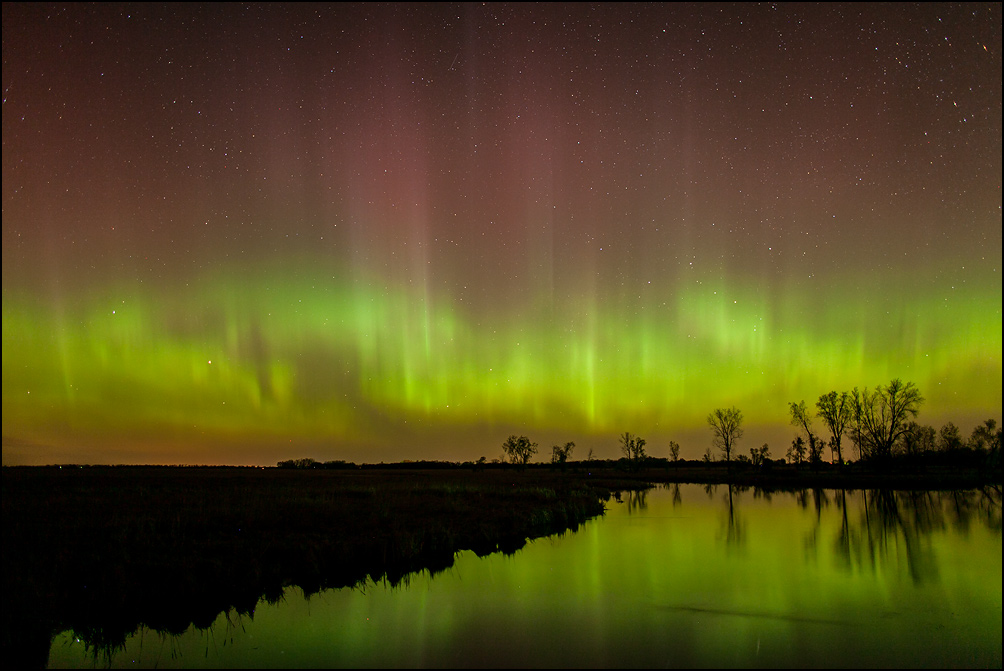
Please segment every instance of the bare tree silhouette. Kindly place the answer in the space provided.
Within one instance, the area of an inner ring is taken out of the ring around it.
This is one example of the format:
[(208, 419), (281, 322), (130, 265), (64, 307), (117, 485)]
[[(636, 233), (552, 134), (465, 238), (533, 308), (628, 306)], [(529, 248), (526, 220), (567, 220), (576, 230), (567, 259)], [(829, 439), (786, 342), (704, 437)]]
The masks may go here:
[(908, 431), (910, 419), (916, 417), (924, 400), (916, 386), (911, 382), (903, 383), (898, 377), (884, 387), (880, 385), (871, 393), (867, 388), (860, 392), (855, 388), (850, 394), (852, 401), (852, 435), (864, 459), (886, 460), (891, 456), (893, 447), (900, 438)]
[(830, 445), (832, 459), (832, 451), (836, 452), (838, 463), (843, 463), (841, 439), (852, 418), (852, 404), (850, 395), (846, 392), (838, 394), (835, 390), (820, 396), (816, 405), (819, 416), (824, 422), (831, 433)]
[(728, 409), (720, 408), (716, 409), (708, 415), (707, 422), (714, 432), (713, 445), (719, 449), (723, 454), (727, 463), (731, 463), (731, 456), (737, 442), (742, 436), (744, 432), (742, 428), (743, 415), (741, 411), (733, 407)]
[(537, 451), (537, 443), (533, 443), (525, 436), (520, 436), (510, 435), (508, 439), (503, 443), (503, 449), (505, 454), (512, 463), (522, 468), (528, 463), (530, 459)]

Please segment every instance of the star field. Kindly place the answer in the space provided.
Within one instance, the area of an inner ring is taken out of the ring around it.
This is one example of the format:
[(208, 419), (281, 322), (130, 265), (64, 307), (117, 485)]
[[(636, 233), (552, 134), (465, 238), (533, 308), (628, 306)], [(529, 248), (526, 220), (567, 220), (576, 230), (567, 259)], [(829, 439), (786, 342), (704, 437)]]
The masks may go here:
[(646, 437), (653, 453), (673, 438), (695, 459), (711, 441), (702, 419), (715, 407), (736, 405), (745, 412), (749, 444), (790, 440), (786, 402), (900, 378), (915, 382), (925, 397), (920, 422), (970, 425), (1001, 413), (1001, 17), (999, 5), (670, 4), (176, 5), (5, 5), (3, 23), (3, 463), (103, 462), (262, 463), (303, 456), (362, 461), (494, 457), (508, 433), (595, 447), (598, 456), (616, 456), (616, 435), (628, 430)]

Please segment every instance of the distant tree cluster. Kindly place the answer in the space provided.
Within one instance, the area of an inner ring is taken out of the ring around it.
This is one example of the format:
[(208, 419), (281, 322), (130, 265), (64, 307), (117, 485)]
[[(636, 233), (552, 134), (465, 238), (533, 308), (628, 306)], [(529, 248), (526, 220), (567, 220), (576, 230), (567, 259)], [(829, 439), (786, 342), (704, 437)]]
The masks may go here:
[(355, 469), (359, 467), (355, 463), (342, 460), (337, 460), (322, 462), (317, 461), (311, 458), (301, 458), (299, 459), (292, 459), (278, 462), (276, 467), (286, 469)]
[(646, 458), (645, 444), (646, 446), (646, 440), (642, 438), (634, 436), (629, 432), (626, 432), (619, 437), (621, 450), (625, 458), (634, 465), (640, 464)]
[[(923, 454), (935, 451), (950, 453), (968, 449), (975, 452), (989, 453), (992, 464), (999, 461), (1002, 431), (998, 429), (995, 420), (989, 419), (974, 429), (968, 440), (963, 438), (958, 428), (949, 421), (940, 431), (918, 424), (914, 421), (924, 400), (914, 383), (894, 379), (887, 385), (879, 385), (872, 390), (855, 388), (848, 392), (831, 391), (820, 396), (813, 410), (805, 401), (789, 402), (788, 407), (791, 423), (801, 430), (784, 455), (788, 462), (797, 465), (805, 463), (816, 466), (822, 462), (824, 449), (829, 446), (831, 460), (844, 464), (843, 437), (850, 438), (857, 450), (859, 460), (881, 462), (894, 456)], [(761, 467), (770, 463), (769, 447), (751, 448), (749, 457), (736, 453), (736, 444), (743, 434), (743, 415), (736, 407), (715, 409), (706, 419), (713, 432), (712, 445), (728, 464), (734, 460), (743, 464)], [(813, 421), (819, 417), (831, 434), (828, 442), (815, 432)], [(715, 454), (710, 447), (702, 458), (707, 464), (715, 460)]]
[(786, 454), (789, 462), (798, 465), (807, 461), (813, 467), (821, 463), (823, 448), (828, 444), (815, 433), (812, 424), (817, 415), (822, 420), (831, 434), (828, 443), (832, 460), (843, 463), (842, 438), (847, 434), (857, 447), (860, 459), (881, 461), (892, 456), (894, 448), (904, 440), (911, 418), (916, 417), (924, 400), (916, 386), (911, 382), (904, 383), (899, 379), (894, 379), (887, 385), (878, 385), (874, 390), (853, 388), (849, 393), (832, 391), (820, 396), (815, 405), (815, 412), (803, 401), (789, 402), (789, 412), (792, 424), (800, 429), (802, 434), (796, 437)]
[(885, 386), (878, 385), (871, 393), (867, 388), (860, 392), (855, 388), (850, 392), (851, 408), (850, 432), (862, 458), (882, 460), (892, 456), (894, 446), (901, 440), (907, 431), (910, 419), (918, 415), (920, 406), (924, 400), (916, 386), (911, 382), (903, 383), (900, 379), (895, 379)]
[(761, 448), (750, 448), (751, 455), (750, 459), (752, 466), (760, 468), (766, 465), (770, 460), (770, 453), (768, 444), (764, 443)]
[[(703, 456), (703, 462), (711, 464), (718, 454), (729, 466), (734, 461), (746, 467), (768, 468), (785, 460), (797, 466), (805, 463), (817, 468), (823, 461), (825, 448), (829, 448), (831, 462), (845, 463), (844, 437), (851, 439), (860, 461), (881, 462), (895, 456), (958, 452), (964, 450), (989, 454), (989, 463), (998, 463), (1003, 432), (991, 418), (975, 428), (967, 440), (951, 421), (939, 430), (915, 422), (924, 399), (914, 383), (893, 379), (886, 385), (841, 392), (833, 391), (820, 395), (813, 408), (803, 400), (788, 402), (789, 422), (800, 430), (788, 449), (772, 463), (768, 444), (749, 449), (749, 457), (739, 452), (737, 446), (744, 433), (742, 412), (737, 407), (717, 408), (707, 416), (706, 421), (713, 433), (712, 443)], [(667, 466), (680, 461), (680, 444), (669, 441), (669, 459), (649, 457), (646, 452), (646, 440), (627, 431), (619, 436), (621, 464), (633, 468), (661, 463)], [(524, 468), (537, 451), (537, 445), (524, 436), (511, 435), (503, 444), (505, 460)], [(575, 442), (568, 442), (564, 446), (552, 445), (550, 465), (564, 467), (570, 460)], [(812, 423), (819, 418), (830, 435), (827, 439), (817, 433)], [(593, 462), (593, 452), (591, 448), (586, 461)]]
[(503, 443), (503, 451), (510, 462), (523, 468), (538, 450), (538, 444), (530, 441), (528, 437), (524, 436), (520, 436), (510, 435), (508, 439)]
[(907, 455), (916, 455), (934, 452), (953, 453), (966, 450), (994, 455), (999, 455), (1002, 439), (1002, 432), (994, 419), (987, 419), (984, 423), (974, 428), (968, 439), (963, 437), (959, 428), (952, 422), (946, 423), (939, 431), (930, 426), (922, 426), (915, 422), (909, 422), (901, 443), (901, 453)]
[(276, 467), (291, 469), (312, 469), (320, 466), (319, 462), (311, 458), (301, 458), (299, 459), (292, 459), (278, 462)]
[(979, 452), (1000, 453), (1001, 432), (992, 418), (975, 429), (967, 442), (956, 426), (949, 421), (939, 432), (932, 427), (919, 425), (915, 420), (924, 401), (915, 383), (894, 379), (887, 385), (878, 385), (874, 390), (853, 388), (849, 393), (832, 391), (819, 397), (814, 415), (803, 401), (789, 404), (792, 423), (802, 429), (805, 437), (798, 436), (787, 453), (789, 461), (796, 464), (806, 461), (806, 448), (809, 463), (818, 463), (823, 445), (823, 440), (814, 434), (811, 424), (816, 415), (822, 419), (830, 433), (829, 445), (832, 459), (843, 464), (842, 439), (845, 435), (854, 443), (859, 459), (866, 461), (882, 461), (898, 455), (916, 455), (937, 451), (950, 452), (966, 448)]
[(569, 459), (575, 446), (575, 442), (567, 442), (563, 447), (556, 445), (552, 445), (552, 458), (551, 463), (563, 467)]
[(806, 461), (806, 449), (805, 442), (801, 436), (797, 436), (787, 451), (785, 455), (789, 462), (794, 464), (797, 466)]

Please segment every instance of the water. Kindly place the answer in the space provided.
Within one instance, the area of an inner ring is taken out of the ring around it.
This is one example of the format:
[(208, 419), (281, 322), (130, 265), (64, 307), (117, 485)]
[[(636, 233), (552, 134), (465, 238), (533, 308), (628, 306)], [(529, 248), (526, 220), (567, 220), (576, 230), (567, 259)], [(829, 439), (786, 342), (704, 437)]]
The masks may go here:
[(537, 540), (512, 557), (459, 554), (453, 568), (436, 576), (416, 575), (403, 587), (372, 583), (360, 589), (330, 590), (305, 599), (299, 588), (289, 588), (278, 604), (259, 603), (253, 618), (221, 615), (212, 627), (173, 637), (142, 628), (109, 658), (91, 652), (69, 631), (54, 638), (49, 660), (51, 668), (91, 666), (134, 667), (411, 667), (434, 666), (519, 667), (666, 667), (1001, 666), (1002, 580), (1000, 495), (990, 503), (977, 492), (809, 492), (764, 497), (723, 486), (672, 485), (610, 503), (608, 514), (563, 537)]

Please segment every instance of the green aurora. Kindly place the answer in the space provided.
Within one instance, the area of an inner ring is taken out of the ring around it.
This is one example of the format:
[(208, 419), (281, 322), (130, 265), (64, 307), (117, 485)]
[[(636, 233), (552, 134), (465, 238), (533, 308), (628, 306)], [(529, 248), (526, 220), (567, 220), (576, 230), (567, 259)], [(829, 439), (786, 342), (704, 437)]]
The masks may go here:
[[(415, 457), (406, 443), (395, 450), (377, 450), (423, 433), (448, 437), (451, 429), (476, 428), (486, 432), (484, 443), (443, 449), (443, 458), (474, 459), (508, 430), (609, 440), (624, 430), (670, 437), (701, 427), (710, 408), (737, 404), (751, 425), (787, 425), (787, 400), (814, 399), (827, 390), (879, 385), (898, 375), (919, 385), (929, 407), (949, 418), (979, 416), (1001, 406), (1001, 289), (972, 292), (950, 299), (911, 290), (906, 280), (883, 278), (881, 299), (836, 283), (815, 292), (793, 290), (774, 299), (761, 293), (754, 282), (697, 281), (657, 290), (632, 304), (585, 295), (540, 307), (519, 321), (506, 313), (476, 316), (423, 290), (319, 272), (319, 263), (305, 258), (298, 264), (254, 271), (233, 268), (186, 283), (139, 292), (131, 285), (90, 292), (55, 305), (6, 294), (3, 307), (3, 433), (36, 444), (60, 444), (73, 439), (92, 445), (168, 437), (179, 445), (231, 442), (327, 446), (319, 456), (335, 457), (341, 448), (365, 446), (384, 459)], [(686, 445), (687, 457), (703, 451), (704, 444)]]
[(716, 407), (738, 406), (748, 427), (739, 451), (768, 442), (777, 458), (794, 437), (786, 404), (836, 391), (911, 380), (925, 398), (918, 421), (937, 427), (952, 420), (965, 434), (989, 416), (1000, 421), (1002, 393), (1001, 20), (1000, 5), (719, 5), (295, 4), (4, 5), (3, 210), (3, 463), (273, 463), (299, 457), (358, 461), (496, 458), (509, 433), (525, 434), (543, 447), (575, 440), (574, 458), (619, 456), (616, 435), (628, 431), (646, 438), (652, 456), (666, 456), (670, 439), (696, 459), (711, 445), (705, 418)]

